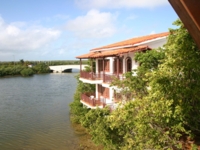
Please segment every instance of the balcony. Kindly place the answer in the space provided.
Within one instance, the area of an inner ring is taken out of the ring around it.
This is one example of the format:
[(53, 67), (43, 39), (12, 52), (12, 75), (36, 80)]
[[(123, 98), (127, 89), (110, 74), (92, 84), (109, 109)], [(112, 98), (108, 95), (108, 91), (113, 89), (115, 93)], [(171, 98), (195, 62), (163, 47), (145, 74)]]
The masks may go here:
[(103, 74), (99, 73), (89, 72), (81, 71), (80, 74), (80, 80), (85, 83), (95, 84), (99, 84), (102, 83), (103, 79)]
[(94, 109), (98, 107), (103, 108), (105, 107), (106, 103), (104, 98), (99, 99), (101, 98), (94, 98), (94, 94), (81, 94), (81, 103), (82, 103), (88, 107), (92, 109)]
[(109, 84), (115, 79), (117, 78), (121, 80), (123, 80), (123, 76), (120, 74), (121, 75), (114, 74), (110, 74), (104, 73), (106, 74), (100, 73), (89, 72), (81, 71), (80, 74), (80, 80), (84, 82), (85, 83), (96, 84), (100, 84), (104, 83)]

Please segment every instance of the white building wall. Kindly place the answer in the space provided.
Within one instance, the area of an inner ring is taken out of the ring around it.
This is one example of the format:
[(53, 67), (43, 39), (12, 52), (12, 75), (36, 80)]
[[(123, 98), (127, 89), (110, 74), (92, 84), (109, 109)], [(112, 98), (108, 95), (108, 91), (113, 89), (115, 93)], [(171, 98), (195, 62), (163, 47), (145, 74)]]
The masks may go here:
[(109, 88), (110, 92), (109, 90), (110, 94), (110, 100), (112, 101), (114, 97), (114, 91), (110, 86)]
[(150, 48), (154, 49), (160, 47), (162, 47), (165, 43), (166, 45), (167, 39), (167, 37), (163, 38), (162, 38), (158, 40), (154, 40), (150, 42), (147, 43), (135, 44), (139, 46), (140, 44), (140, 46), (144, 45), (148, 45)]
[(137, 69), (139, 65), (138, 62), (135, 61), (135, 54), (134, 52), (132, 59), (132, 70), (135, 69)]

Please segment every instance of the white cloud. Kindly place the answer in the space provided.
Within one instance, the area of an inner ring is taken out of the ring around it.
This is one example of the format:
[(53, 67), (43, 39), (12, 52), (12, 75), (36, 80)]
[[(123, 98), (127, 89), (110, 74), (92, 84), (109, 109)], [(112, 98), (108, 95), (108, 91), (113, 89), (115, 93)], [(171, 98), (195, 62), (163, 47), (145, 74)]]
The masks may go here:
[(20, 22), (7, 24), (5, 23), (2, 17), (0, 17), (0, 52), (7, 53), (11, 53), (26, 52), (28, 51), (37, 49), (45, 46), (45, 45), (58, 38), (60, 34), (60, 31), (54, 29), (41, 27), (39, 26), (31, 26), (27, 27), (25, 23)]
[(165, 5), (169, 3), (167, 0), (75, 0), (76, 4), (81, 7), (88, 8), (93, 8), (97, 9), (102, 8), (137, 8), (135, 7), (144, 8), (153, 8), (158, 6)]
[(112, 15), (111, 13), (104, 12), (100, 12), (97, 10), (91, 10), (84, 16), (80, 16), (74, 19), (67, 22), (66, 29), (73, 32), (74, 34), (80, 38), (102, 38), (111, 36), (115, 33), (116, 29), (115, 30), (114, 22), (116, 18), (116, 15)]

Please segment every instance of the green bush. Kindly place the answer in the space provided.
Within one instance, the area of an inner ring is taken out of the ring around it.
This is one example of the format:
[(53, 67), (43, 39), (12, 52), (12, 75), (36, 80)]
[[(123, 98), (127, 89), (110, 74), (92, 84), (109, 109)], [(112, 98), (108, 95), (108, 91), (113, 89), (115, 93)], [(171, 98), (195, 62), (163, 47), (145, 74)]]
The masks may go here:
[(43, 73), (49, 73), (50, 71), (50, 69), (48, 65), (44, 63), (40, 63), (36, 65), (33, 67), (33, 69), (35, 73), (40, 73), (38, 74)]
[(34, 73), (32, 69), (30, 68), (26, 68), (24, 69), (19, 73), (23, 76), (32, 76)]

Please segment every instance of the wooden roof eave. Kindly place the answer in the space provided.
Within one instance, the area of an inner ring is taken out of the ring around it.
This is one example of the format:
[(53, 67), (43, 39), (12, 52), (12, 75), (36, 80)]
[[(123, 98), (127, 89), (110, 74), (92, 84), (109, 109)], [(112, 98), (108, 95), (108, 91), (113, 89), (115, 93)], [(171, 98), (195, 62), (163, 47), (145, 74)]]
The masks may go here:
[[(121, 56), (122, 54), (125, 54), (125, 53), (131, 53), (131, 52), (140, 52), (140, 51), (144, 51), (144, 50), (151, 50), (151, 48), (147, 46), (147, 47), (139, 49), (141, 48), (137, 49), (137, 50), (131, 51), (131, 50), (129, 51), (118, 53), (117, 54), (110, 54), (110, 55), (101, 55), (101, 56), (96, 56), (95, 58), (103, 58), (103, 57), (118, 57), (118, 56)], [(94, 57), (93, 58), (94, 58)]]
[(178, 15), (182, 21), (184, 25), (188, 30), (191, 35), (199, 48), (200, 48), (200, 19), (199, 15), (200, 11), (199, 12), (200, 4), (200, 0), (168, 0)]

